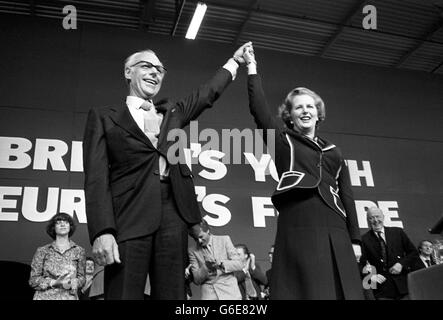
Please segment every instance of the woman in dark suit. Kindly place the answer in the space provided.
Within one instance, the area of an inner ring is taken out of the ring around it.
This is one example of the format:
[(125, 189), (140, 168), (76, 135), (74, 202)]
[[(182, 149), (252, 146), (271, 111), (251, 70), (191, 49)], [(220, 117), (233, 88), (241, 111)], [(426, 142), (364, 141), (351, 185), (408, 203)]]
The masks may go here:
[(244, 58), (247, 63), (248, 73), (248, 89), (250, 110), (259, 129), (274, 129), (275, 133), (275, 155), (274, 159), (280, 179), (276, 189), (272, 196), (272, 201), (279, 213), (270, 287), (270, 299), (363, 299), (363, 290), (355, 255), (360, 254), (360, 233), (348, 173), (340, 149), (317, 134), (318, 124), (325, 119), (325, 107), (321, 98), (311, 90), (304, 88), (295, 88), (289, 92), (279, 110), (281, 121), (273, 116), (266, 102), (260, 77), (257, 73), (257, 65), (252, 47), (244, 52)]

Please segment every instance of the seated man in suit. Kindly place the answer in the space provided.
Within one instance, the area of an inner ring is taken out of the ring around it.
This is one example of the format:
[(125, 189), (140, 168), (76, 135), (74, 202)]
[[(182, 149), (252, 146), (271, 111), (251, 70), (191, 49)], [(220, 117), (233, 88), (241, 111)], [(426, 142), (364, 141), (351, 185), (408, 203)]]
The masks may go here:
[(241, 300), (242, 298), (236, 278), (232, 272), (242, 270), (243, 265), (237, 252), (229, 236), (219, 236), (211, 234), (208, 223), (203, 219), (200, 224), (194, 227), (191, 235), (196, 241), (196, 247), (189, 249), (189, 259), (194, 283), (201, 286), (201, 300)]
[(415, 259), (414, 260), (410, 270), (414, 271), (419, 270), (424, 268), (428, 268), (431, 266), (436, 264), (436, 262), (432, 254), (433, 252), (433, 245), (431, 241), (427, 240), (423, 240), (419, 243), (418, 248), (419, 256)]
[[(168, 133), (186, 126), (206, 109), (211, 107), (233, 80), (240, 63), (244, 63), (243, 50), (252, 43), (245, 43), (208, 82), (179, 101), (154, 101), (166, 76), (166, 69), (154, 51), (145, 50), (134, 53), (127, 58), (124, 64), (124, 74), (128, 87), (128, 95), (115, 105), (92, 108), (88, 114), (83, 143), (83, 158), (85, 178), (85, 191), (86, 211), (90, 241), (93, 245), (93, 253), (97, 263), (104, 266), (104, 299), (118, 299), (143, 300), (146, 280), (149, 271), (152, 299), (185, 300), (185, 283), (184, 272), (187, 254), (187, 229), (202, 220), (195, 194), (195, 189), (190, 168), (183, 162), (177, 163), (168, 149), (177, 146), (177, 141), (169, 141)], [(180, 145), (179, 155), (185, 153)]]
[(256, 264), (255, 258), (254, 254), (250, 252), (247, 246), (243, 244), (236, 244), (235, 247), (239, 255), (244, 267), (241, 271), (235, 271), (234, 274), (237, 279), (239, 288), (241, 292), (243, 300), (257, 300), (262, 299), (262, 286), (266, 286), (268, 283), (266, 276), (258, 264)]
[(417, 252), (414, 246), (405, 233), (401, 228), (384, 226), (384, 215), (381, 209), (377, 207), (372, 207), (367, 210), (367, 219), (370, 230), (362, 236), (362, 255), (360, 259), (360, 264), (362, 269), (369, 263), (371, 267), (373, 275), (370, 281), (375, 281), (376, 287), (373, 292), (376, 299), (406, 299), (408, 294), (407, 283), (407, 274), (410, 270), (412, 261), (417, 257)]

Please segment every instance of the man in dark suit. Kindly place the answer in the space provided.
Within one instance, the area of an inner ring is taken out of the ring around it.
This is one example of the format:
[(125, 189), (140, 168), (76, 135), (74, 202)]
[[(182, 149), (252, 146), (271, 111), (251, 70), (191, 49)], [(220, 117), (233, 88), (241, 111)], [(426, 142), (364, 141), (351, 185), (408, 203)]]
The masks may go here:
[(428, 268), (436, 264), (436, 262), (432, 254), (433, 252), (433, 245), (431, 241), (427, 240), (423, 240), (419, 243), (418, 247), (418, 251), (419, 255), (417, 257), (413, 262), (411, 267), (411, 271), (414, 271), (426, 268)]
[(372, 272), (371, 283), (377, 285), (373, 292), (376, 299), (403, 299), (407, 298), (408, 291), (407, 286), (407, 274), (410, 270), (412, 261), (417, 257), (417, 252), (414, 246), (407, 236), (403, 229), (395, 227), (384, 227), (384, 215), (381, 209), (376, 207), (372, 207), (367, 210), (367, 219), (370, 230), (362, 236), (362, 256), (360, 259), (360, 266), (367, 269), (367, 265), (370, 264)]
[(152, 100), (159, 91), (167, 70), (152, 49), (136, 52), (125, 60), (124, 73), (130, 91), (125, 101), (116, 105), (91, 109), (88, 116), (83, 142), (85, 181), (86, 210), (90, 240), (93, 245), (93, 253), (97, 262), (105, 266), (104, 287), (105, 299), (142, 299), (148, 271), (151, 278), (151, 299), (185, 299), (184, 273), (187, 250), (187, 229), (200, 221), (201, 217), (195, 194), (191, 171), (184, 162), (175, 163), (169, 158), (168, 149), (177, 143), (166, 138), (171, 130), (183, 128), (214, 103), (234, 77), (239, 64), (244, 62), (242, 55), (244, 49), (252, 44), (247, 42), (235, 52), (233, 57), (207, 82), (184, 99), (177, 102), (165, 101), (156, 103)]
[(268, 300), (270, 298), (270, 294), (269, 285), (271, 281), (272, 270), (272, 266), (274, 250), (274, 245), (272, 245), (268, 253), (269, 260), (271, 267), (266, 271), (265, 275), (267, 280), (267, 284), (265, 286), (263, 291), (264, 293), (264, 299)]
[(237, 279), (238, 285), (242, 296), (242, 300), (259, 300), (263, 299), (262, 292), (262, 286), (268, 285), (268, 280), (265, 274), (261, 269), (260, 265), (256, 263), (255, 259), (255, 255), (249, 251), (248, 247), (244, 244), (236, 244), (235, 247), (238, 253), (243, 264), (243, 269), (239, 271), (235, 271), (234, 274)]

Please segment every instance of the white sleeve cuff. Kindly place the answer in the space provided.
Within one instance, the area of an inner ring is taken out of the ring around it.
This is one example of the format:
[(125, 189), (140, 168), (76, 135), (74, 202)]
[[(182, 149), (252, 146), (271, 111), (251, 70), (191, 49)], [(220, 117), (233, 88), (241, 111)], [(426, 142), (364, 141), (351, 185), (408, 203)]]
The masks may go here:
[(226, 64), (222, 67), (227, 70), (231, 73), (232, 77), (232, 80), (235, 80), (237, 72), (237, 70), (239, 66), (236, 61), (232, 58), (231, 58), (225, 63)]
[(252, 75), (257, 74), (257, 67), (256, 63), (249, 63), (247, 66), (248, 71), (248, 75)]

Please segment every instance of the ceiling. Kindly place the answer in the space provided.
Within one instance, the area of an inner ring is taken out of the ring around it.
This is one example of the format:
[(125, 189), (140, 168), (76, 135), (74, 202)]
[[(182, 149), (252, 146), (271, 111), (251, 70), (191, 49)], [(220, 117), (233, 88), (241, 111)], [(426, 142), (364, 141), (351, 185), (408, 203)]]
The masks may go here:
[[(255, 47), (284, 52), (373, 65), (422, 71), (437, 74), (443, 74), (443, 0), (292, 0), (204, 0), (208, 8), (197, 38), (236, 45), (252, 40)], [(66, 4), (74, 5), (77, 10), (78, 21), (84, 21), (123, 28), (140, 29), (148, 33), (184, 38), (186, 32), (197, 2), (188, 0), (132, 0), (120, 1), (90, 0), (86, 1), (26, 0), (6, 1), (0, 0), (0, 13), (9, 14), (31, 15), (40, 17), (62, 19), (65, 15), (61, 10)], [(361, 22), (365, 16), (361, 11), (365, 5), (374, 5), (377, 11), (377, 30), (364, 30)]]

